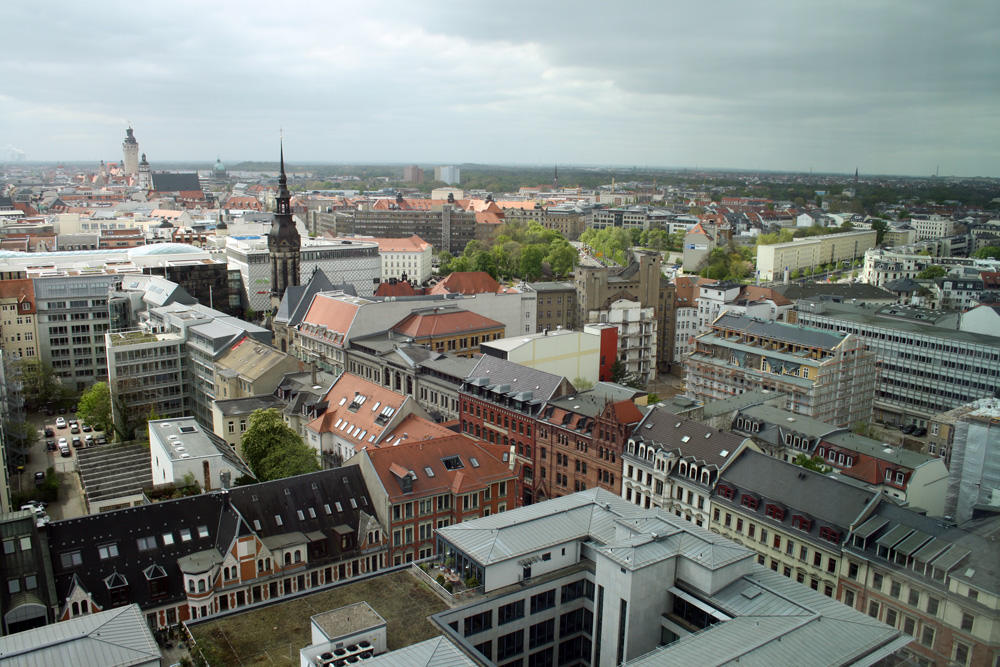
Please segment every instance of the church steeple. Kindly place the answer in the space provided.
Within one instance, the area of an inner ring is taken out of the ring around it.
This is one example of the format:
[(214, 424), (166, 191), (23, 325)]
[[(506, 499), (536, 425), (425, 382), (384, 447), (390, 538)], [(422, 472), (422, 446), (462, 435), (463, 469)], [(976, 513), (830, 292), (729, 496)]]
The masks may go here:
[(295, 225), (290, 206), (290, 194), (288, 189), (283, 156), (283, 140), (280, 151), (280, 166), (274, 218), (268, 236), (268, 244), (271, 266), (271, 298), (272, 306), (276, 311), (287, 287), (300, 285), (300, 262), (301, 238)]

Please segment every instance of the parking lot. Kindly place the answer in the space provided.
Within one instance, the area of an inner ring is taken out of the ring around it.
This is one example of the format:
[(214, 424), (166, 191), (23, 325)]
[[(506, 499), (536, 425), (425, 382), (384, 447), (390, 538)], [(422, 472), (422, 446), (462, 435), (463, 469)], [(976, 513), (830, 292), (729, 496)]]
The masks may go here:
[[(62, 475), (62, 484), (60, 488), (58, 501), (49, 505), (47, 509), (49, 517), (53, 520), (72, 518), (85, 515), (86, 511), (80, 480), (76, 465), (76, 452), (86, 445), (85, 437), (91, 435), (95, 446), (99, 438), (106, 435), (102, 432), (93, 430), (86, 432), (81, 424), (77, 426), (77, 433), (73, 433), (69, 420), (76, 419), (75, 414), (68, 412), (64, 414), (49, 415), (38, 413), (28, 413), (28, 421), (39, 431), (39, 440), (31, 450), (28, 464), (24, 472), (11, 479), (12, 492), (29, 489), (33, 485), (36, 471), (44, 473), (50, 466)], [(62, 456), (58, 445), (60, 438), (66, 438), (70, 456)], [(73, 447), (73, 437), (81, 438), (79, 447)], [(58, 427), (56, 421), (61, 418), (67, 422), (64, 427)], [(52, 441), (55, 446), (54, 450), (47, 445), (47, 441)], [(46, 435), (46, 429), (51, 429), (52, 435)]]

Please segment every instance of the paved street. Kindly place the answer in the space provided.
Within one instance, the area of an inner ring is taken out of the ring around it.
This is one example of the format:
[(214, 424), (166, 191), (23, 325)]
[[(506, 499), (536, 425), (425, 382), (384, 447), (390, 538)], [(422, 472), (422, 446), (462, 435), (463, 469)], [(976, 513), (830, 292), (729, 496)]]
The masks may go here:
[[(86, 515), (86, 510), (79, 475), (76, 469), (76, 449), (71, 447), (72, 456), (63, 458), (58, 451), (50, 452), (46, 450), (45, 439), (53, 439), (57, 441), (61, 437), (72, 438), (69, 427), (62, 429), (55, 429), (55, 416), (51, 417), (36, 413), (29, 413), (27, 419), (39, 431), (39, 439), (31, 451), (28, 465), (22, 474), (11, 479), (11, 487), (13, 492), (19, 491), (21, 487), (28, 489), (34, 484), (34, 473), (39, 471), (44, 472), (50, 467), (55, 467), (57, 472), (64, 473), (58, 501), (49, 505), (47, 511), (52, 521)], [(51, 438), (44, 437), (44, 428), (46, 424), (55, 430), (55, 436)], [(73, 414), (61, 415), (68, 420)], [(93, 432), (95, 439), (99, 433)], [(80, 433), (81, 438), (86, 434)]]

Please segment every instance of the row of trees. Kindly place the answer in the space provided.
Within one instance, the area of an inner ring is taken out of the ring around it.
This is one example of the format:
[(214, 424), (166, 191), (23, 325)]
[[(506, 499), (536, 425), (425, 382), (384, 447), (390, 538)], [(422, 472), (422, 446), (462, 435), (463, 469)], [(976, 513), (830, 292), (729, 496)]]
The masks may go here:
[(534, 280), (569, 274), (578, 261), (578, 252), (558, 231), (543, 228), (539, 222), (515, 220), (501, 223), (493, 240), (487, 243), (475, 240), (469, 242), (461, 255), (456, 257), (445, 251), (439, 255), (439, 272), (443, 275), (453, 272), (472, 271), (483, 271), (498, 279), (515, 279)]

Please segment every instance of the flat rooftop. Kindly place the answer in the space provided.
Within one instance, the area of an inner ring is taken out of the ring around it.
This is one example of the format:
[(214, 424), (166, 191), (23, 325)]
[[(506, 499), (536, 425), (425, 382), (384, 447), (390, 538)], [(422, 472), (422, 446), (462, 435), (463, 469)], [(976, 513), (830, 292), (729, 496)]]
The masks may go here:
[(332, 642), (338, 638), (358, 633), (387, 623), (367, 602), (362, 601), (357, 603), (315, 615), (310, 619)]

